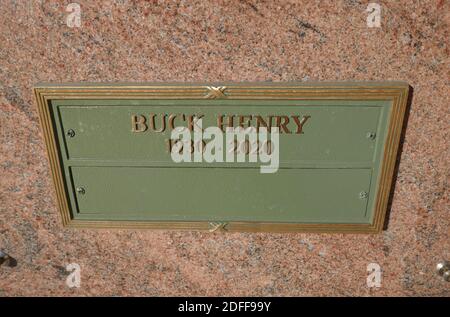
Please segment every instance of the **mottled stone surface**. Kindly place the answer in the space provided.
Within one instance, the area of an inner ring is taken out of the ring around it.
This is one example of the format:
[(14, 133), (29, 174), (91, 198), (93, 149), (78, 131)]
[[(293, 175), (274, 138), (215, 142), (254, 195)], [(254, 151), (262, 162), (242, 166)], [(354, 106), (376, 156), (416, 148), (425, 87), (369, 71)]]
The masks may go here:
[[(381, 28), (367, 28), (366, 0), (323, 1), (306, 0), (300, 1), (81, 1), (82, 28), (69, 28), (66, 23), (65, 1), (21, 1), (3, 0), (0, 6), (0, 192), (0, 248), (18, 260), (15, 268), (0, 266), (0, 295), (344, 295), (403, 295), (450, 296), (450, 284), (437, 277), (434, 268), (439, 259), (450, 259), (448, 182), (449, 176), (449, 23), (450, 5), (447, 0), (381, 1), (382, 9)], [(306, 234), (214, 234), (187, 232), (121, 230), (76, 230), (63, 228), (57, 211), (54, 192), (32, 92), (33, 85), (38, 82), (115, 81), (291, 81), (315, 80), (404, 80), (415, 88), (387, 230), (378, 235)], [(383, 271), (381, 289), (367, 288), (367, 265), (370, 261), (378, 263)], [(69, 289), (66, 285), (66, 265), (73, 262), (81, 264), (81, 288)]]

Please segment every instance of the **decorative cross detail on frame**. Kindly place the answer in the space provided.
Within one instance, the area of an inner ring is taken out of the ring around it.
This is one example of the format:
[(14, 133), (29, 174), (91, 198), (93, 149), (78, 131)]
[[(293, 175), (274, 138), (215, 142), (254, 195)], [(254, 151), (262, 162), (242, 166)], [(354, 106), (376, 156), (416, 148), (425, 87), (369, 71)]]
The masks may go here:
[(225, 231), (228, 229), (224, 228), (229, 224), (226, 222), (210, 222), (209, 224), (211, 228), (210, 227), (209, 232), (221, 231)]
[(225, 86), (213, 87), (215, 86), (207, 86), (208, 92), (205, 98), (212, 99), (217, 99), (226, 98), (226, 96), (223, 92), (227, 89), (226, 88)]

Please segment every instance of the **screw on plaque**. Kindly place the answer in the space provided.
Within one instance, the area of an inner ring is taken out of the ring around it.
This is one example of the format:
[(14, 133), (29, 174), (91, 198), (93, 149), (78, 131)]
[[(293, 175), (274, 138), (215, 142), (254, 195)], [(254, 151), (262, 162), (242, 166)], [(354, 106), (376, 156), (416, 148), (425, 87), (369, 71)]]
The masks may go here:
[(77, 188), (76, 189), (77, 193), (84, 195), (86, 191), (85, 190), (83, 187), (79, 187)]
[(12, 257), (6, 253), (0, 250), (0, 265), (2, 265), (4, 264), (9, 267), (13, 267), (17, 266), (17, 260)]
[(366, 135), (366, 136), (368, 139), (373, 140), (376, 138), (376, 133), (374, 132), (368, 132)]
[(71, 137), (72, 139), (75, 135), (75, 131), (73, 129), (69, 129), (67, 132), (67, 136)]
[(443, 262), (439, 262), (436, 266), (436, 270), (438, 274), (438, 275), (442, 276), (445, 281), (450, 281), (450, 262), (446, 261), (441, 261)]
[(368, 193), (364, 191), (361, 191), (359, 194), (360, 199), (366, 199), (368, 197)]

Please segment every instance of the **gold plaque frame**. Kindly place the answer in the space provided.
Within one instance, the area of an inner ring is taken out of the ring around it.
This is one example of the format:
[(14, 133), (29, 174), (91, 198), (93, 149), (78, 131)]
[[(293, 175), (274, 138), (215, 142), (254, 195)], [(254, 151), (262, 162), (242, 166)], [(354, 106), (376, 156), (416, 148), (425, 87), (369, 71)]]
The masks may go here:
[[(389, 202), (399, 146), (408, 99), (409, 85), (403, 82), (355, 82), (351, 83), (285, 83), (275, 84), (261, 83), (197, 84), (68, 84), (61, 85), (43, 84), (37, 85), (34, 90), (42, 131), (45, 141), (59, 209), (64, 226), (83, 228), (119, 228), (152, 229), (201, 230), (212, 232), (222, 231), (275, 232), (318, 232), (341, 233), (379, 233), (383, 228)], [(326, 224), (243, 222), (214, 223), (206, 222), (166, 222), (144, 221), (92, 221), (71, 219), (68, 197), (63, 180), (63, 171), (57, 148), (57, 137), (51, 121), (49, 103), (53, 99), (206, 99), (215, 98), (242, 100), (318, 100), (384, 100), (393, 101), (388, 124), (387, 135), (382, 157), (378, 188), (375, 198), (374, 220), (369, 224)]]

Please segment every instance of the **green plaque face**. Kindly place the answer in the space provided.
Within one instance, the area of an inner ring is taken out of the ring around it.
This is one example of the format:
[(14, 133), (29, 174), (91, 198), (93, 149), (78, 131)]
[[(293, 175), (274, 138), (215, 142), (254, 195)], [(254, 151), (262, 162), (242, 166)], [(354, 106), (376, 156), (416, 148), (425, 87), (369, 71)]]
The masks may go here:
[(270, 84), (223, 84), (217, 85), (187, 84), (132, 84), (102, 85), (96, 84), (40, 85), (34, 89), (55, 185), (58, 202), (64, 225), (79, 227), (117, 227), (208, 230), (213, 231), (305, 231), (328, 232), (378, 232), (382, 229), (388, 202), (409, 87), (406, 83), (388, 82), (384, 83)]

